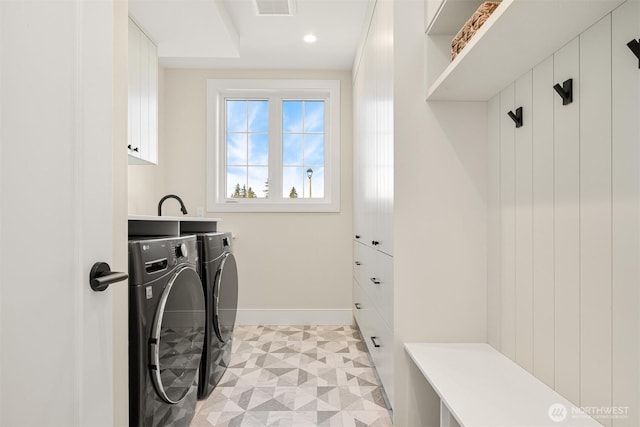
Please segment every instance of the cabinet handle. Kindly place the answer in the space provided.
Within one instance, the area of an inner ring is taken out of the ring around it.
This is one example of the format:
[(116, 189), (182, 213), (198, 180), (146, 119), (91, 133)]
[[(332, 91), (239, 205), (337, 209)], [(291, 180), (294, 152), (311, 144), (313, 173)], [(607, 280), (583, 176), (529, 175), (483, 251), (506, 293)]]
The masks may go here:
[(130, 143), (128, 146), (127, 146), (129, 150), (132, 150), (132, 147)]
[(380, 284), (380, 283), (379, 279), (378, 279), (374, 277), (375, 278), (370, 278), (371, 281), (375, 284)]
[(356, 309), (360, 310), (362, 308), (360, 303), (356, 303), (354, 304), (356, 308)]
[(361, 262), (357, 261), (355, 261), (355, 265), (358, 266), (362, 265), (361, 264)]
[(372, 245), (376, 246), (380, 244), (380, 242), (378, 241), (374, 241), (376, 240), (372, 241)]
[(375, 348), (378, 348), (382, 346), (376, 342), (377, 337), (371, 336), (370, 338)]
[(362, 237), (359, 235), (355, 235), (356, 240), (357, 239), (360, 239)]
[(132, 150), (135, 152), (139, 152), (139, 148), (137, 147)]

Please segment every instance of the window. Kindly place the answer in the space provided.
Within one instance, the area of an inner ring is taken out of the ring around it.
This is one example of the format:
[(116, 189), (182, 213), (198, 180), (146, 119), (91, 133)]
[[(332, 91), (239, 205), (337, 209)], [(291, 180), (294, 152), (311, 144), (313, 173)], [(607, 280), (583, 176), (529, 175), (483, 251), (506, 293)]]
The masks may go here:
[(339, 212), (339, 155), (340, 111), (339, 81), (269, 80), (208, 80), (208, 138), (209, 158), (207, 179), (208, 211), (265, 212)]

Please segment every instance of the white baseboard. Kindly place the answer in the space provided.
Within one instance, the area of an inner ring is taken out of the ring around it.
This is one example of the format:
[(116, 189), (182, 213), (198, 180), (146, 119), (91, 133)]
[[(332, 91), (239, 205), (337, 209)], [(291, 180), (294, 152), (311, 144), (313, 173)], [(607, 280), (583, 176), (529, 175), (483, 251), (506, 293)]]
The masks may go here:
[(353, 315), (351, 309), (237, 309), (236, 325), (353, 325)]

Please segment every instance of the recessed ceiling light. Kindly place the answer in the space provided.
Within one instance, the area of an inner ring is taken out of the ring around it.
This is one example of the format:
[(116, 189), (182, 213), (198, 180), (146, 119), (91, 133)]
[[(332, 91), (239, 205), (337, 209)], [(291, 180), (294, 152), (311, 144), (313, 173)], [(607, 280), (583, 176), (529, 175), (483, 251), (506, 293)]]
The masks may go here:
[(313, 34), (310, 33), (310, 34), (305, 35), (303, 40), (307, 43), (313, 43), (317, 41), (317, 37)]

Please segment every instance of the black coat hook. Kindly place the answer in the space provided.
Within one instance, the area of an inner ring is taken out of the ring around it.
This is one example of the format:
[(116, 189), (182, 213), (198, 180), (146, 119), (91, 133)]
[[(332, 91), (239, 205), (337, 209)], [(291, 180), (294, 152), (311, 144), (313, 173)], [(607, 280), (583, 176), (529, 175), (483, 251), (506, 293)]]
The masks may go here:
[(560, 84), (555, 84), (553, 87), (558, 94), (562, 97), (563, 101), (563, 105), (567, 105), (573, 103), (573, 90), (572, 79), (567, 79), (563, 83), (561, 87)]
[(626, 44), (629, 48), (639, 60), (639, 69), (640, 67), (640, 40), (632, 39), (631, 41)]
[(522, 107), (518, 107), (515, 112), (515, 115), (512, 110), (507, 113), (510, 118), (515, 122), (515, 127), (518, 128), (522, 127), (523, 123), (523, 111)]

